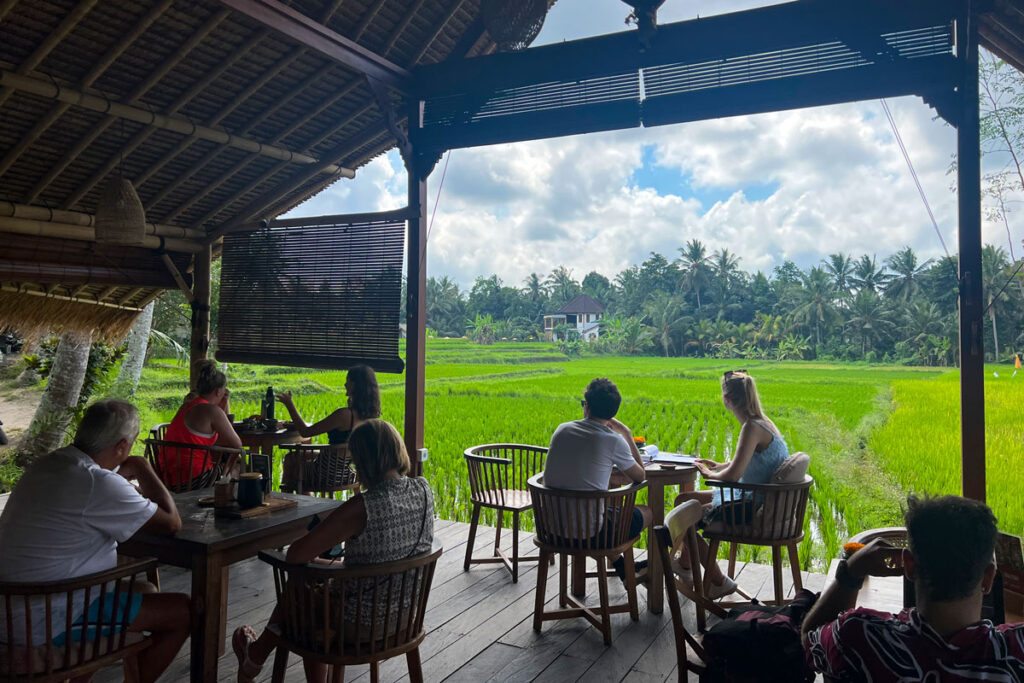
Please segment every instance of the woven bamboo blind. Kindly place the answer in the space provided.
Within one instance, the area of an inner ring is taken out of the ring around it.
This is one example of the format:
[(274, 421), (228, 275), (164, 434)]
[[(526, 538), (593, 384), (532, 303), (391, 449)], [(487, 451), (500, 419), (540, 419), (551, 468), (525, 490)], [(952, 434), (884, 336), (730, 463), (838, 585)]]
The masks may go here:
[(364, 363), (378, 371), (399, 373), (405, 368), (398, 351), (405, 221), (389, 218), (341, 222), (342, 217), (308, 219), (311, 223), (295, 226), (295, 221), (250, 232), (231, 233), (225, 238), (221, 280), (217, 359), (227, 361), (338, 369)]

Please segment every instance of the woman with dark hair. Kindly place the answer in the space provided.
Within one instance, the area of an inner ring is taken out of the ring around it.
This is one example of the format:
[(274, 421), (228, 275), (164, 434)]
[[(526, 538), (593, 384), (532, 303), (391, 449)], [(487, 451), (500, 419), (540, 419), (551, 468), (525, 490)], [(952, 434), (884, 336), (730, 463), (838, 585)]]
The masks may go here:
[[(165, 433), (164, 440), (172, 442), (205, 446), (215, 445), (241, 449), (242, 444), (228, 417), (230, 393), (226, 386), (227, 380), (226, 375), (218, 369), (215, 360), (203, 360), (196, 363), (196, 384), (172, 420)], [(210, 486), (215, 472), (215, 464), (207, 459), (205, 451), (196, 451), (183, 447), (166, 446), (159, 451), (158, 460), (165, 484), (172, 487), (181, 485), (193, 480), (198, 480), (191, 488)], [(232, 453), (222, 465), (228, 470), (234, 470), (238, 455)]]
[[(721, 382), (723, 406), (732, 413), (741, 426), (733, 458), (725, 463), (700, 458), (693, 463), (704, 479), (749, 484), (767, 484), (781, 464), (789, 457), (788, 447), (781, 433), (776, 426), (763, 412), (754, 378), (744, 370), (725, 372)], [(715, 489), (680, 493), (675, 500), (675, 505), (695, 498), (705, 507), (702, 526), (718, 519), (724, 505), (734, 504), (743, 505), (743, 501), (732, 500), (732, 489)], [(708, 597), (716, 599), (735, 591), (736, 583), (722, 573), (715, 558), (708, 558), (706, 570), (712, 582)], [(688, 579), (689, 561), (683, 548), (679, 562), (682, 578)], [(707, 548), (701, 538), (702, 552)]]
[[(289, 547), (285, 558), (287, 562), (299, 564), (317, 561), (318, 555), (344, 542), (345, 565), (369, 565), (406, 559), (430, 550), (433, 542), (433, 495), (425, 478), (406, 476), (411, 465), (402, 437), (392, 425), (377, 418), (362, 422), (352, 433), (349, 445), (363, 491), (338, 507), (323, 521)], [(275, 628), (266, 628), (259, 635), (249, 626), (239, 626), (232, 636), (232, 648), (239, 662), (238, 681), (248, 683), (258, 676), (263, 664), (276, 647), (279, 637)], [(345, 614), (357, 631), (370, 632), (374, 596), (373, 579), (363, 579), (370, 582), (368, 589), (347, 587), (345, 591)], [(326, 667), (308, 661), (305, 665), (307, 681), (326, 681)], [(276, 607), (267, 626), (277, 623), (279, 616)], [(388, 590), (378, 597), (386, 605)]]
[[(289, 427), (305, 438), (326, 433), (329, 445), (342, 445), (348, 442), (349, 436), (358, 425), (368, 420), (381, 417), (381, 407), (379, 386), (373, 369), (365, 365), (352, 367), (347, 373), (345, 387), (347, 406), (337, 409), (326, 417), (310, 425), (305, 422), (294, 403), (290, 392), (281, 392), (276, 396), (288, 411), (292, 421)], [(289, 454), (285, 458), (282, 471), (282, 490), (294, 490), (298, 477), (298, 460)], [(344, 476), (344, 472), (338, 469), (338, 477)]]

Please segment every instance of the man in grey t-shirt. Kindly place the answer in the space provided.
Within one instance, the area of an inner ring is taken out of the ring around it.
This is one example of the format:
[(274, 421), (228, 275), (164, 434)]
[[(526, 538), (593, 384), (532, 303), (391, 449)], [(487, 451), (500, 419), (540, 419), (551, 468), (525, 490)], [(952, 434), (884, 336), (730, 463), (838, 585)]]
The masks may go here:
[[(546, 461), (544, 476), (545, 484), (550, 487), (571, 490), (607, 490), (611, 487), (645, 480), (646, 476), (639, 452), (633, 441), (632, 430), (615, 418), (622, 400), (618, 387), (607, 378), (596, 378), (587, 385), (582, 403), (584, 419), (560, 424), (552, 436)], [(651, 524), (652, 516), (647, 506), (635, 506), (629, 534), (634, 537)], [(624, 576), (624, 560), (620, 557), (614, 564), (620, 577)], [(646, 567), (646, 562), (637, 562), (636, 567), (639, 572)]]

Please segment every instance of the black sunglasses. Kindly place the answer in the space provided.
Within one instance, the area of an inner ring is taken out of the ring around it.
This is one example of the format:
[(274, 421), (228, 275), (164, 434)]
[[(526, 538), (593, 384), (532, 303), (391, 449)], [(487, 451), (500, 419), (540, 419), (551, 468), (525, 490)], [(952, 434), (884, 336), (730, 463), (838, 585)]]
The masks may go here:
[(727, 378), (733, 375), (738, 374), (748, 374), (748, 371), (745, 369), (741, 369), (737, 370), (728, 370), (723, 373), (723, 377)]
[(585, 407), (587, 404), (586, 400), (584, 399), (580, 399), (580, 403), (581, 407)]

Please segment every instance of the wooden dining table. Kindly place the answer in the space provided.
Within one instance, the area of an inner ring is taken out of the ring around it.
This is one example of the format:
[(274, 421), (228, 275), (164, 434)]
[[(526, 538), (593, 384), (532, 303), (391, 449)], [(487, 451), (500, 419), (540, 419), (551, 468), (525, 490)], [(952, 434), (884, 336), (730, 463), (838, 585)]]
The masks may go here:
[(156, 557), (160, 562), (192, 570), (192, 609), (190, 669), (192, 682), (217, 681), (217, 658), (223, 653), (226, 636), (226, 601), (229, 565), (254, 557), (260, 550), (285, 546), (302, 536), (314, 515), (324, 516), (340, 505), (340, 501), (309, 496), (277, 493), (273, 496), (297, 500), (297, 506), (248, 518), (238, 519), (215, 515), (213, 507), (199, 507), (199, 499), (212, 496), (212, 489), (202, 489), (173, 495), (183, 522), (183, 529), (173, 536), (160, 536), (140, 532), (118, 547), (121, 554), (137, 557)]

